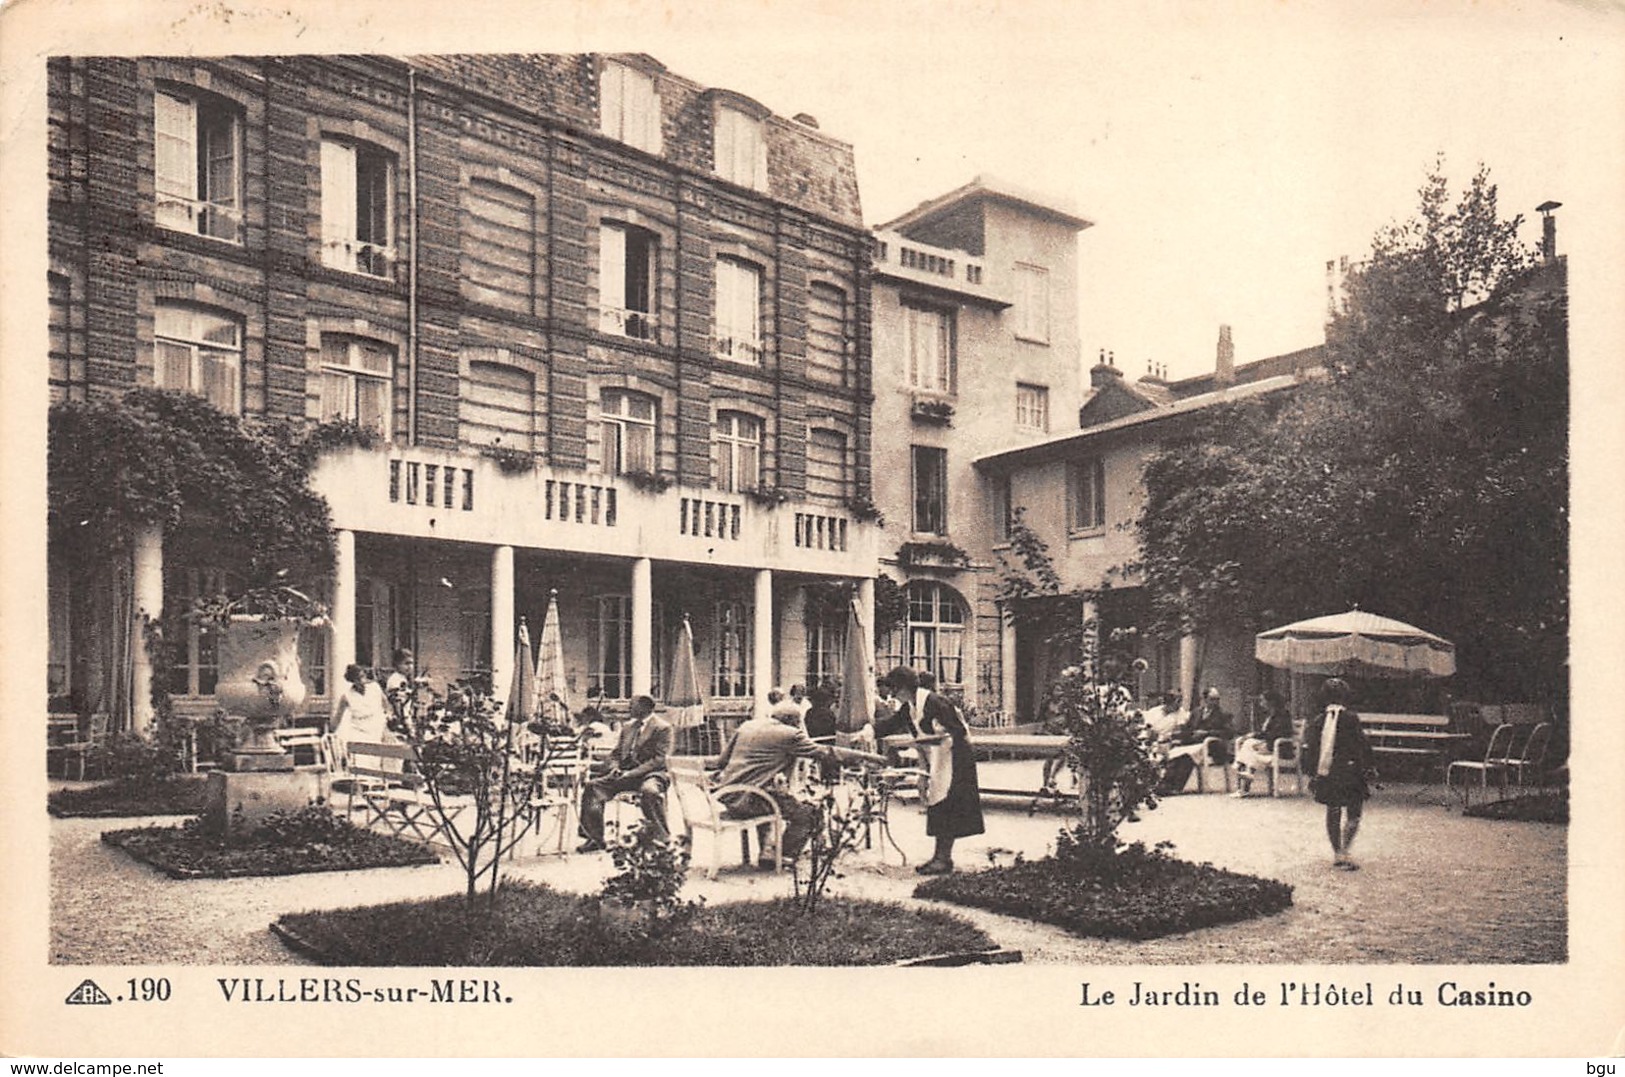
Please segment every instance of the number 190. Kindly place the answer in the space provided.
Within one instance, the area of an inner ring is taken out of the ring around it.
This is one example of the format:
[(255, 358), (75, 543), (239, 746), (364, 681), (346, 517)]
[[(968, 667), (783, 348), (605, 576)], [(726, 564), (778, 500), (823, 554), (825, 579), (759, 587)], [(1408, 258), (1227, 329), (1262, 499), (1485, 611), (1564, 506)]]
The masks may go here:
[(161, 1002), (170, 1000), (171, 986), (169, 979), (148, 977), (139, 979), (131, 979), (127, 981), (128, 993), (126, 997), (132, 1001), (147, 1002), (157, 1001)]

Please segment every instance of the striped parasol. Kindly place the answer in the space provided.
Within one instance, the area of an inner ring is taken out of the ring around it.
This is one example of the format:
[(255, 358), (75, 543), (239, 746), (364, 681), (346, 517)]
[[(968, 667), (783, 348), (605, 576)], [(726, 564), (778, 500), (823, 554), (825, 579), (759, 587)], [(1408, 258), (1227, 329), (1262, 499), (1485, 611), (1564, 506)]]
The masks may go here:
[(544, 720), (553, 727), (569, 724), (568, 687), (566, 681), (559, 617), (557, 606), (557, 589), (551, 590), (536, 657), (535, 679), (538, 708)]
[(1455, 647), (1450, 641), (1405, 623), (1355, 609), (1345, 613), (1312, 618), (1257, 634), (1255, 656), (1264, 664), (1310, 674), (1374, 677), (1447, 677), (1455, 673)]
[(666, 696), (666, 717), (674, 727), (680, 729), (701, 726), (705, 719), (705, 698), (698, 673), (692, 629), (689, 619), (685, 614), (673, 660), (671, 680)]

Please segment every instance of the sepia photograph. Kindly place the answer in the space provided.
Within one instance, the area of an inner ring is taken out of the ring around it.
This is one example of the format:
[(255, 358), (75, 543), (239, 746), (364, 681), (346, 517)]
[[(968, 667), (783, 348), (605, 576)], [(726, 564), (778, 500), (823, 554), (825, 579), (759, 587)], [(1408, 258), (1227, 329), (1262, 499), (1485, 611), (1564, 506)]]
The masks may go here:
[[(1606, 1056), (1625, 1047), (1617, 660), (1619, 320), (1618, 295), (1625, 16), (1606, 5), (913, 3), (866, 6), (466, 5), (467, 26), (436, 8), (14, 3), (5, 58), (6, 208), (5, 455), (31, 475), (8, 496), (5, 615), (8, 856), (6, 952), (27, 968), (1, 1026), (6, 1054), (1402, 1054)], [(913, 996), (976, 1010), (936, 1033), (866, 1020), (819, 1031), (816, 1016)], [(595, 983), (626, 1005), (688, 1016), (607, 1041), (592, 1032)], [(152, 1019), (183, 1012), (208, 1032), (176, 1039)], [(399, 1038), (347, 1042), (355, 1021)], [(264, 1038), (292, 1019), (310, 1038)]]

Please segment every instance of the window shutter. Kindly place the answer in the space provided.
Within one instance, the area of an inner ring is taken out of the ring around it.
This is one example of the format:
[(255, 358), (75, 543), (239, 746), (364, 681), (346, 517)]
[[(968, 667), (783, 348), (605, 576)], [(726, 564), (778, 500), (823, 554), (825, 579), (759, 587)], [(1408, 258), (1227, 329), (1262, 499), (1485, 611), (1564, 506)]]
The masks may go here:
[(321, 151), (322, 223), (324, 238), (327, 242), (352, 241), (356, 238), (357, 185), (355, 152), (351, 146), (324, 140)]
[(626, 309), (627, 243), (627, 231), (620, 226), (604, 225), (601, 231), (601, 244), (599, 278), (601, 306), (606, 309), (621, 310)]
[(198, 197), (197, 117), (195, 102), (159, 92), (154, 97), (155, 153), (155, 188), (157, 196), (157, 220), (160, 225), (189, 230), (195, 226), (193, 203)]

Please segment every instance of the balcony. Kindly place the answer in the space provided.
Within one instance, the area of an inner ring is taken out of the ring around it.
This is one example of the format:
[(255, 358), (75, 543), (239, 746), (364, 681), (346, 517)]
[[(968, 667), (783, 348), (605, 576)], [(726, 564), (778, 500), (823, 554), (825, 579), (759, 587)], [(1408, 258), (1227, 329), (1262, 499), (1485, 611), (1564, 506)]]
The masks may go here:
[(679, 486), (659, 491), (629, 478), (539, 466), (525, 473), (506, 474), (495, 460), (472, 453), (394, 447), (370, 450), (347, 447), (325, 455), (317, 465), (312, 484), (330, 503), (335, 527), (354, 531), (585, 554), (849, 576), (872, 573), (878, 551), (878, 527), (856, 518), (847, 507), (793, 501), (768, 506), (746, 495)]
[(239, 210), (231, 206), (188, 198), (171, 193), (159, 192), (156, 197), (156, 221), (162, 228), (200, 235), (233, 244), (241, 244), (242, 215)]
[(359, 240), (353, 237), (330, 235), (324, 239), (322, 247), (322, 263), (328, 267), (348, 272), (386, 279), (392, 277), (397, 254), (393, 248)]
[(877, 231), (874, 261), (877, 276), (911, 283), (948, 294), (957, 299), (968, 300), (1001, 309), (1011, 305), (1010, 301), (998, 295), (984, 281), (985, 264), (982, 260), (963, 251), (923, 244), (892, 231)]
[(600, 307), (599, 330), (607, 335), (620, 336), (643, 341), (654, 341), (656, 333), (656, 319), (654, 315), (647, 312), (610, 307)]

